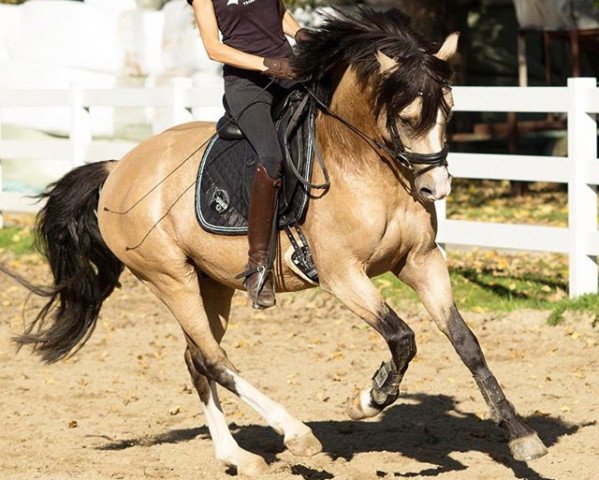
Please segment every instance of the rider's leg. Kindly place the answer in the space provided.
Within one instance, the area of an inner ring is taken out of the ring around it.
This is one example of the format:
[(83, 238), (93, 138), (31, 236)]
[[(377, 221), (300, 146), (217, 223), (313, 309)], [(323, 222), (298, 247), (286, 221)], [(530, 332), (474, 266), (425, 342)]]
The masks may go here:
[(264, 165), (260, 164), (257, 168), (250, 195), (250, 204), (248, 222), (248, 238), (249, 246), (245, 285), (254, 308), (267, 308), (275, 305), (274, 281), (272, 267), (272, 260), (271, 249), (277, 248), (271, 242), (273, 235), (273, 224), (276, 220), (277, 198), (280, 181), (270, 177)]
[(276, 217), (276, 206), (282, 168), (283, 154), (271, 114), (273, 95), (269, 89), (262, 91), (268, 82), (267, 78), (255, 80), (243, 78), (227, 81), (225, 85), (225, 94), (231, 111), (244, 134), (258, 154), (259, 161), (250, 194), (248, 243), (249, 241), (248, 267), (245, 273), (245, 285), (254, 308), (267, 308), (275, 304), (274, 283), (271, 258), (269, 254), (272, 234)]

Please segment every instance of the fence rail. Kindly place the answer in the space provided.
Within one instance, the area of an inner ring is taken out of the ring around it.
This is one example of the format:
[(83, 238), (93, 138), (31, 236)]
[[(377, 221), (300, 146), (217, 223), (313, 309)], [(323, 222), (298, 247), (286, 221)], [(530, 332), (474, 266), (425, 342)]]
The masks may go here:
[[(483, 247), (566, 253), (569, 257), (569, 291), (571, 296), (597, 292), (599, 275), (596, 258), (599, 254), (599, 234), (597, 222), (597, 186), (599, 182), (599, 161), (597, 157), (597, 130), (596, 115), (599, 111), (599, 91), (594, 78), (568, 79), (568, 87), (454, 87), (455, 111), (482, 112), (560, 112), (568, 115), (568, 157), (451, 153), (449, 159), (452, 172), (456, 177), (482, 179), (500, 179), (565, 183), (568, 187), (568, 228), (447, 220), (445, 202), (438, 202), (439, 230), (438, 243), (457, 244)], [(0, 212), (34, 212), (40, 207), (16, 193), (2, 191), (1, 159), (24, 159), (71, 160), (73, 166), (108, 158), (119, 158), (136, 144), (129, 142), (92, 140), (89, 107), (151, 107), (169, 109), (169, 121), (172, 125), (193, 119), (215, 120), (219, 113), (221, 90), (213, 87), (191, 87), (182, 79), (175, 79), (169, 87), (149, 89), (122, 88), (109, 90), (82, 90), (75, 85), (69, 90), (0, 90), (0, 120), (4, 108), (25, 107), (54, 107), (71, 108), (70, 138), (41, 141), (2, 140), (0, 123)]]

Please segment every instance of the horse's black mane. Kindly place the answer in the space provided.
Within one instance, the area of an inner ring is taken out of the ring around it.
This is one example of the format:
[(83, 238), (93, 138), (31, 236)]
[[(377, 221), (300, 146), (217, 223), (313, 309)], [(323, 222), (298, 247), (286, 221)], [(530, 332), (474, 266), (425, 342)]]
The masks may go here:
[[(409, 17), (397, 9), (378, 12), (366, 7), (361, 7), (351, 12), (334, 9), (332, 13), (325, 14), (323, 23), (309, 34), (309, 38), (297, 44), (294, 68), (302, 80), (313, 83), (321, 95), (330, 96), (327, 78), (332, 69), (339, 65), (352, 65), (363, 88), (373, 85), (375, 115), (385, 106), (393, 112), (401, 111), (419, 95), (423, 97), (423, 108), (419, 123), (415, 128), (418, 134), (430, 129), (436, 120), (438, 108), (449, 110), (443, 97), (443, 87), (448, 85), (452, 72), (448, 63), (432, 56), (441, 46), (426, 40), (411, 29)], [(379, 63), (375, 55), (378, 50), (399, 62), (399, 66), (383, 76), (379, 75)]]

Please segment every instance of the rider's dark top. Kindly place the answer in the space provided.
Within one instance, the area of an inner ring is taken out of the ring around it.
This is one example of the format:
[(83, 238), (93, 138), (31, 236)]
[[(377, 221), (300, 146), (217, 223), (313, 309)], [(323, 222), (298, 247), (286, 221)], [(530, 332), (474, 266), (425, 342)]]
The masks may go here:
[[(281, 0), (212, 0), (219, 29), (222, 35), (222, 40), (224, 44), (244, 52), (270, 58), (291, 57), (293, 53), (290, 45), (286, 38), (282, 28), (282, 20), (285, 10)], [(224, 78), (246, 77), (257, 73), (226, 65), (224, 65)], [(186, 0), (191, 4), (194, 0)]]

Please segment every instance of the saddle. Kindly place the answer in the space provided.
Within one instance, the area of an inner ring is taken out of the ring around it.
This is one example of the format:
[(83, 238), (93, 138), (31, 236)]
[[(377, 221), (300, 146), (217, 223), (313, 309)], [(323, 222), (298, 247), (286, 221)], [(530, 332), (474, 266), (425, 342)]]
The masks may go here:
[[(211, 233), (226, 235), (246, 235), (248, 226), (249, 194), (259, 157), (228, 112), (217, 124), (217, 133), (210, 139), (199, 167), (196, 188), (196, 216), (201, 227)], [(272, 114), (285, 155), (283, 181), (279, 198), (278, 223), (279, 229), (295, 225), (302, 220), (308, 207), (309, 190), (299, 178), (310, 179), (315, 149), (314, 126), (316, 116), (314, 107), (303, 90), (296, 89), (287, 94), (282, 100), (273, 105)]]

